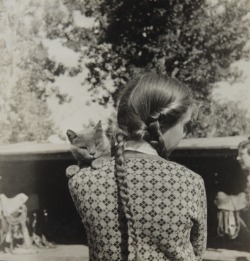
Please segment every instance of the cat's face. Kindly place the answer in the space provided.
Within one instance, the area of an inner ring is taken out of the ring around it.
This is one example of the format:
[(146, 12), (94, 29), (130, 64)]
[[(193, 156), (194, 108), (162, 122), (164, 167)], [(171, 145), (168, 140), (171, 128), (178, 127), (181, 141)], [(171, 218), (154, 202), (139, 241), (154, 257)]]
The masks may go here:
[(110, 143), (105, 134), (102, 128), (101, 122), (97, 122), (99, 123), (97, 125), (93, 127), (87, 128), (83, 131), (79, 133), (75, 133), (74, 131), (70, 130), (67, 131), (67, 135), (69, 140), (71, 144), (71, 150), (74, 157), (79, 161), (91, 161), (101, 156), (105, 156), (110, 154), (111, 147), (110, 149)]

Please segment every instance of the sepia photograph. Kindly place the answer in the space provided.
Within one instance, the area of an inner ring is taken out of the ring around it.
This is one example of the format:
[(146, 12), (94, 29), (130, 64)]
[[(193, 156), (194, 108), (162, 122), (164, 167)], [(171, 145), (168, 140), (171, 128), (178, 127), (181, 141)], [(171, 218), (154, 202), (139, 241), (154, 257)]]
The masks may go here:
[(7, 0), (0, 0), (0, 261), (250, 261), (250, 0)]

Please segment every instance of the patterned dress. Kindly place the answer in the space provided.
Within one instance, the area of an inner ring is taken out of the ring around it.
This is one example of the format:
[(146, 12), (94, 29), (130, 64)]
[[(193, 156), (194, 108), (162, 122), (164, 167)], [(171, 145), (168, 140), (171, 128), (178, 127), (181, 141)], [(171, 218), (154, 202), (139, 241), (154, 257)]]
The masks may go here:
[[(181, 165), (164, 159), (158, 156), (134, 152), (125, 152), (126, 172), (129, 186), (128, 190), (136, 224), (136, 230), (139, 243), (138, 250), (143, 261), (196, 261), (201, 260), (206, 247), (207, 227), (206, 220), (207, 216), (206, 197), (203, 179), (195, 173)], [(132, 251), (127, 225), (117, 191), (117, 185), (114, 173), (114, 159), (110, 159), (102, 168), (96, 170), (89, 168), (82, 169), (69, 180), (69, 188), (74, 202), (82, 219), (88, 238), (90, 261), (128, 261), (128, 249)]]

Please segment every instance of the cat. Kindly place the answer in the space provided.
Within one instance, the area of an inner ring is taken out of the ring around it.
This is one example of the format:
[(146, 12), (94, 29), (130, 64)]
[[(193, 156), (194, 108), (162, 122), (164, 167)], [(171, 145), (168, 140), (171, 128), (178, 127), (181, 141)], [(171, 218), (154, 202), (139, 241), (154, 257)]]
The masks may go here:
[(100, 168), (107, 160), (111, 158), (111, 145), (106, 135), (104, 129), (103, 131), (101, 120), (93, 127), (89, 127), (78, 133), (77, 133), (72, 130), (68, 129), (66, 133), (71, 145), (71, 152), (73, 156), (78, 162), (78, 166), (81, 168), (91, 166), (95, 169)]

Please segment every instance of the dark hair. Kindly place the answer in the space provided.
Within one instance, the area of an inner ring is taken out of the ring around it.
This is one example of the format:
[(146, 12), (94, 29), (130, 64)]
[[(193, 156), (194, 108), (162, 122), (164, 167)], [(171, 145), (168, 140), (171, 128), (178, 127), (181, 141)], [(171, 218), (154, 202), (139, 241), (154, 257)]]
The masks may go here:
[(117, 140), (116, 163), (116, 175), (121, 198), (128, 224), (129, 234), (131, 238), (135, 253), (130, 253), (130, 260), (136, 260), (136, 254), (138, 242), (135, 225), (127, 188), (128, 186), (125, 171), (124, 148), (126, 140), (145, 140), (153, 145), (161, 157), (166, 157), (166, 151), (162, 135), (166, 131), (180, 121), (192, 103), (192, 95), (190, 89), (175, 79), (162, 75), (150, 73), (146, 73), (131, 80), (122, 93), (119, 101), (117, 118), (118, 128), (116, 136)]

